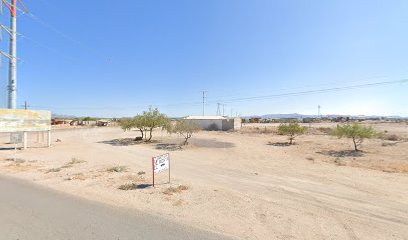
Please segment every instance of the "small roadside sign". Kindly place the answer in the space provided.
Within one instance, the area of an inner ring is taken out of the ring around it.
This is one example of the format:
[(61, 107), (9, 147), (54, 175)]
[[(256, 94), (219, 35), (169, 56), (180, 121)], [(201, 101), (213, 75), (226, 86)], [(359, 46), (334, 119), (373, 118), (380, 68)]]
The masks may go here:
[(153, 184), (153, 188), (155, 184), (155, 174), (158, 173), (159, 173), (168, 169), (169, 173), (169, 184), (170, 182), (170, 157), (169, 153), (168, 153), (158, 156), (152, 158), (152, 168)]

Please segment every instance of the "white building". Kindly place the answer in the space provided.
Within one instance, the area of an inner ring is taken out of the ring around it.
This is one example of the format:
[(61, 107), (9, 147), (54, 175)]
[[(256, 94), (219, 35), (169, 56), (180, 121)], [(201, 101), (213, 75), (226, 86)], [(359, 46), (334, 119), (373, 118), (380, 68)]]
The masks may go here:
[(191, 121), (197, 124), (204, 130), (226, 131), (232, 130), (236, 130), (241, 128), (241, 118), (228, 118), (220, 116), (188, 116), (183, 119)]

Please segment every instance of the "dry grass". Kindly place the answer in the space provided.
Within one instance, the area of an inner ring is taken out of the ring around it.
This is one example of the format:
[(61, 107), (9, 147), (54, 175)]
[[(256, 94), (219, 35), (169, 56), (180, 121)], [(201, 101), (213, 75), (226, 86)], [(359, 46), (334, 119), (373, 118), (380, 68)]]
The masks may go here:
[(133, 182), (140, 182), (145, 180), (145, 178), (144, 177), (140, 175), (127, 174), (120, 177), (121, 180)]
[(134, 183), (129, 183), (121, 185), (118, 188), (118, 189), (126, 191), (131, 190), (137, 189), (137, 187), (138, 185)]
[(72, 158), (70, 162), (66, 163), (72, 165), (77, 164), (84, 163), (87, 161), (80, 159), (76, 158)]
[[(373, 163), (367, 164), (363, 167), (375, 170), (377, 170), (390, 173), (408, 173), (408, 164), (406, 163), (397, 163), (399, 162), (392, 163), (380, 162), (376, 162), (378, 163)], [(356, 167), (361, 167), (360, 164), (362, 163), (354, 162), (353, 163), (351, 166)]]
[(36, 169), (40, 168), (40, 166), (36, 165), (26, 164), (13, 162), (14, 163), (9, 164), (5, 166), (4, 167), (4, 168), (14, 172), (25, 172)]
[(59, 168), (50, 168), (52, 169), (48, 169), (45, 173), (58, 172), (59, 172), (63, 169)]
[(316, 160), (312, 157), (306, 157), (306, 161), (307, 160), (314, 162)]
[(170, 187), (163, 191), (163, 194), (168, 195), (172, 195), (178, 193), (182, 193), (180, 192), (188, 190), (188, 187), (184, 185), (181, 185), (177, 187)]
[(245, 133), (262, 134), (273, 134), (277, 133), (277, 131), (275, 127), (246, 127), (248, 128), (243, 128), (239, 130), (239, 132), (245, 134)]
[(26, 161), (26, 160), (19, 158), (8, 158), (4, 160), (7, 161), (8, 161), (16, 163), (25, 163)]
[(331, 135), (333, 131), (333, 129), (329, 127), (318, 127), (317, 130), (322, 133), (327, 135)]
[(149, 184), (140, 184), (132, 183), (128, 183), (126, 184), (120, 185), (118, 188), (118, 189), (126, 191), (138, 189), (142, 189), (152, 186)]
[(76, 173), (78, 174), (74, 174), (74, 175), (67, 178), (65, 180), (69, 181), (72, 180), (80, 180), (82, 181), (87, 179), (87, 177), (82, 173)]
[(63, 168), (69, 168), (74, 166), (72, 165), (83, 163), (87, 162), (86, 161), (76, 158), (72, 158), (71, 161), (68, 162), (62, 166), (60, 167)]
[(106, 170), (109, 172), (125, 172), (129, 169), (128, 168), (127, 166), (117, 166), (109, 168)]
[(399, 141), (401, 139), (398, 135), (394, 134), (388, 134), (390, 135), (386, 135), (382, 138), (385, 140), (392, 141)]

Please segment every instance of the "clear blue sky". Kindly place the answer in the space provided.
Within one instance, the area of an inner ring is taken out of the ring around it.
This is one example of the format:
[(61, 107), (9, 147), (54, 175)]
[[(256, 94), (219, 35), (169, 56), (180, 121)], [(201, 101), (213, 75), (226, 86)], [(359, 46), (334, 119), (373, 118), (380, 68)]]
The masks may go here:
[[(170, 116), (201, 115), (201, 90), (207, 90), (206, 115), (215, 115), (217, 108), (216, 102), (226, 102), (224, 114), (237, 113), (244, 115), (274, 113), (291, 113), (316, 114), (318, 105), (322, 106), (322, 114), (371, 114), (408, 116), (408, 83), (387, 85), (343, 91), (245, 101), (227, 101), (233, 99), (356, 85), (367, 83), (398, 80), (408, 78), (408, 0), (396, 1), (351, 1), (257, 0), (183, 0), (127, 0), (117, 1), (105, 0), (73, 1), (24, 0), (34, 17), (27, 14), (18, 16), (18, 32), (24, 35), (19, 37), (18, 54), (21, 59), (18, 66), (18, 105), (22, 105), (26, 99), (33, 108), (48, 109), (60, 114), (65, 114), (115, 117), (136, 115), (152, 104)], [(1, 73), (2, 92), (1, 105), (6, 105), (7, 61), (3, 58)], [(7, 51), (7, 34), (3, 31), (2, 49)], [(0, 19), (8, 24), (7, 16)]]

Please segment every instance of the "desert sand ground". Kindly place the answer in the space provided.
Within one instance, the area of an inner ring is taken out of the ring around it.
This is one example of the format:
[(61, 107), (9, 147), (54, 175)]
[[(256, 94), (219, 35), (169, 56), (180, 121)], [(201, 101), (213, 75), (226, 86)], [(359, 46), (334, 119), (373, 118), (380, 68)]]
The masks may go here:
[[(123, 139), (136, 137), (137, 131), (126, 132), (114, 127), (59, 130), (52, 131), (52, 148), (41, 148), (35, 135), (30, 136), (31, 148), (15, 152), (12, 145), (5, 144), (8, 137), (4, 134), (0, 139), (3, 144), (0, 153), (0, 173), (29, 180), (41, 185), (88, 199), (122, 207), (140, 210), (204, 229), (246, 239), (408, 239), (408, 141), (408, 124), (371, 123), (375, 128), (388, 134), (397, 134), (403, 140), (391, 141), (379, 139), (366, 140), (363, 144), (361, 154), (351, 153), (352, 142), (344, 138), (340, 140), (325, 134), (319, 127), (331, 127), (335, 124), (305, 124), (311, 128), (306, 135), (297, 137), (295, 145), (285, 146), (286, 137), (274, 134), (276, 124), (248, 124), (239, 132), (200, 132), (194, 135), (189, 146), (181, 150), (172, 151), (156, 148), (183, 141), (179, 136), (156, 131), (154, 137), (155, 142), (148, 144), (133, 144)], [(165, 171), (157, 176), (157, 186), (125, 191), (118, 188), (125, 184), (151, 184), (151, 157), (170, 152), (172, 184), (166, 184), (168, 175)], [(127, 166), (123, 172), (112, 172), (107, 169), (120, 166)]]

